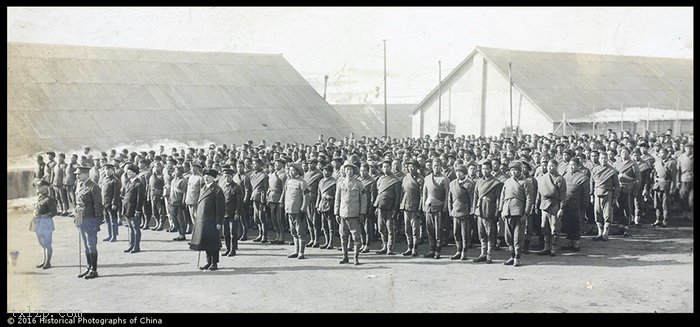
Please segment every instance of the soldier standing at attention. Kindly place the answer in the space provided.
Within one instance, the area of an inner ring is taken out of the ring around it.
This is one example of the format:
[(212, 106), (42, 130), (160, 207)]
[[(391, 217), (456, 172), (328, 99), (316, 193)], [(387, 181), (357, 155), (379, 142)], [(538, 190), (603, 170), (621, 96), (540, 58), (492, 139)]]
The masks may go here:
[(187, 181), (183, 176), (184, 170), (183, 166), (176, 166), (175, 169), (173, 178), (170, 185), (169, 205), (170, 209), (169, 210), (176, 228), (180, 235), (172, 240), (177, 241), (186, 241), (187, 219), (185, 216), (185, 211), (188, 210), (185, 203), (185, 195), (187, 192)]
[(191, 234), (194, 222), (197, 205), (201, 188), (204, 184), (204, 179), (201, 173), (202, 171), (202, 164), (197, 160), (191, 163), (192, 174), (187, 177), (187, 185), (185, 197), (185, 203), (187, 206), (187, 211), (189, 215), (186, 234)]
[(233, 177), (233, 181), (241, 187), (243, 192), (243, 202), (242, 206), (238, 211), (238, 216), (239, 214), (241, 236), (239, 237), (239, 241), (247, 241), (248, 219), (249, 221), (248, 215), (250, 214), (249, 207), (250, 200), (252, 191), (252, 187), (248, 175), (246, 174), (245, 165), (243, 160), (239, 159), (236, 164), (236, 172)]
[(49, 183), (44, 180), (38, 179), (36, 183), (38, 197), (34, 212), (34, 216), (28, 230), (36, 232), (38, 241), (43, 250), (43, 261), (39, 264), (35, 266), (38, 268), (47, 269), (51, 268), (52, 246), (52, 234), (55, 228), (54, 227), (53, 216), (57, 215), (56, 200), (49, 195)]
[(561, 249), (570, 249), (577, 252), (581, 249), (579, 244), (581, 233), (580, 229), (582, 220), (581, 215), (583, 212), (582, 207), (588, 203), (590, 191), (590, 182), (589, 177), (586, 173), (582, 171), (579, 159), (575, 157), (570, 159), (568, 169), (563, 176), (566, 184), (566, 189), (567, 193), (566, 198), (562, 205), (564, 211), (563, 220), (563, 228), (570, 243)]
[(225, 197), (221, 188), (215, 183), (215, 179), (218, 174), (217, 170), (207, 169), (204, 172), (204, 182), (201, 187), (194, 217), (196, 217), (190, 244), (190, 249), (198, 251), (206, 250), (207, 260), (207, 264), (198, 269), (205, 270), (214, 271), (218, 269), (219, 255), (219, 251), (221, 247), (220, 235), (225, 213)]
[(121, 199), (121, 184), (114, 174), (114, 164), (108, 163), (103, 166), (106, 171), (106, 175), (102, 182), (102, 198), (104, 209), (104, 215), (108, 230), (108, 237), (102, 240), (116, 243), (118, 234), (118, 226), (119, 218), (117, 215), (117, 211), (120, 205)]
[(425, 182), (423, 188), (423, 196), (422, 194), (423, 207), (426, 217), (426, 225), (430, 251), (423, 256), (426, 258), (432, 257), (436, 259), (440, 259), (440, 253), (442, 244), (441, 239), (443, 233), (442, 226), (442, 216), (447, 214), (448, 203), (447, 198), (449, 190), (449, 179), (443, 175), (443, 168), (440, 159), (435, 158), (432, 162), (432, 173), (425, 177)]
[(162, 173), (163, 168), (159, 161), (153, 167), (151, 176), (149, 177), (148, 190), (148, 197), (151, 201), (153, 216), (156, 221), (156, 226), (150, 229), (156, 231), (162, 231), (166, 217), (164, 198), (164, 188), (165, 184), (164, 177)]
[(65, 173), (67, 164), (65, 162), (65, 153), (59, 153), (58, 157), (58, 161), (54, 167), (54, 173), (53, 171), (54, 181), (54, 188), (59, 210), (58, 215), (63, 216), (68, 216), (68, 207), (69, 209), (67, 190), (65, 186)]
[(449, 259), (454, 260), (460, 259), (465, 261), (467, 258), (466, 254), (470, 238), (470, 216), (474, 185), (467, 177), (467, 167), (463, 165), (457, 165), (454, 171), (456, 178), (450, 183), (450, 187), (448, 201), (448, 207), (449, 213), (453, 220), (453, 231), (455, 242), (457, 246), (457, 252)]
[(592, 239), (595, 241), (607, 241), (610, 227), (612, 223), (613, 209), (613, 204), (619, 194), (620, 185), (618, 179), (618, 171), (610, 165), (608, 152), (600, 152), (599, 157), (599, 165), (594, 167), (592, 172), (590, 193), (591, 191), (591, 200), (594, 204), (595, 218), (598, 229), (598, 235)]
[(224, 235), (226, 250), (222, 256), (235, 256), (238, 245), (238, 238), (237, 231), (239, 222), (238, 221), (238, 211), (242, 207), (243, 199), (243, 190), (239, 185), (234, 182), (233, 177), (235, 170), (228, 166), (223, 166), (222, 169), (224, 174), (222, 190), (224, 195), (225, 201), (224, 228)]
[(136, 253), (140, 252), (141, 229), (142, 209), (144, 205), (146, 194), (146, 189), (140, 178), (138, 178), (139, 168), (133, 164), (129, 164), (126, 171), (127, 181), (125, 184), (122, 201), (123, 207), (123, 215), (126, 219), (130, 233), (130, 241), (129, 248), (123, 251), (125, 253)]
[[(36, 159), (37, 159), (37, 164), (34, 173), (34, 177), (35, 181), (37, 179), (42, 180), (44, 175), (45, 169), (45, 164), (42, 156), (38, 155)], [(38, 184), (34, 186), (38, 186)]]
[(407, 168), (408, 172), (403, 178), (401, 186), (401, 196), (399, 208), (403, 212), (405, 231), (405, 235), (407, 242), (407, 250), (401, 254), (404, 256), (412, 256), (414, 257), (418, 255), (418, 246), (420, 235), (421, 220), (422, 202), (421, 197), (424, 184), (424, 178), (419, 174), (420, 166), (417, 160), (413, 159), (407, 162)]
[(510, 259), (503, 263), (507, 265), (520, 266), (521, 255), (527, 216), (532, 212), (535, 194), (531, 184), (526, 180), (522, 174), (522, 164), (516, 160), (509, 164), (511, 177), (507, 179), (503, 186), (499, 203), (501, 214), (505, 224), (505, 236), (510, 252)]
[(538, 189), (539, 207), (542, 213), (542, 221), (541, 226), (544, 233), (544, 249), (538, 252), (539, 255), (548, 255), (555, 256), (558, 254), (559, 236), (561, 228), (561, 222), (564, 211), (561, 205), (566, 199), (566, 184), (563, 178), (558, 172), (558, 163), (554, 158), (548, 161), (547, 169), (547, 173), (537, 178)]
[(361, 253), (368, 253), (371, 241), (371, 237), (373, 234), (374, 221), (372, 219), (373, 202), (376, 197), (376, 179), (370, 175), (370, 168), (369, 163), (365, 162), (360, 165), (360, 174), (359, 179), (363, 184), (365, 193), (368, 197), (366, 212), (369, 213), (365, 216), (365, 220), (362, 223), (363, 227), (361, 235), (362, 241)]
[[(396, 209), (398, 210), (394, 210), (394, 215), (393, 220), (394, 222), (396, 239), (400, 239), (404, 237), (401, 232), (405, 230), (403, 212), (404, 211)], [(403, 179), (406, 174), (403, 170), (403, 167), (401, 159), (397, 158), (392, 160), (392, 165), (391, 170), (394, 177), (401, 183)], [(368, 218), (372, 216), (371, 212), (368, 211)]]
[(618, 172), (618, 179), (620, 183), (620, 196), (618, 200), (618, 204), (621, 212), (624, 217), (622, 224), (625, 226), (625, 237), (630, 225), (635, 222), (634, 219), (635, 214), (633, 210), (635, 195), (639, 187), (639, 182), (641, 178), (639, 168), (635, 162), (630, 157), (630, 150), (623, 146), (619, 151), (621, 159), (615, 162), (614, 167)]
[(267, 243), (267, 228), (264, 216), (264, 207), (266, 202), (266, 198), (268, 183), (268, 175), (263, 170), (263, 163), (261, 159), (255, 158), (253, 161), (253, 170), (250, 176), (252, 190), (251, 199), (253, 202), (253, 220), (258, 226), (259, 235), (252, 241), (255, 242)]
[(300, 164), (296, 163), (291, 165), (290, 176), (285, 182), (281, 196), (281, 200), (284, 205), (284, 210), (289, 221), (290, 228), (290, 232), (294, 241), (295, 251), (286, 257), (290, 258), (305, 259), (304, 254), (304, 250), (307, 245), (305, 242), (304, 237), (307, 231), (306, 220), (304, 216), (304, 211), (308, 209), (307, 205), (309, 189), (307, 183), (302, 177), (304, 171)]
[(51, 184), (49, 191), (51, 197), (56, 198), (54, 186), (54, 169), (56, 165), (55, 158), (55, 152), (50, 151), (45, 153), (48, 157), (48, 161), (44, 167), (44, 172), (43, 176), (44, 180)]
[(145, 196), (142, 211), (143, 215), (141, 223), (141, 229), (149, 229), (148, 225), (149, 225), (152, 214), (152, 202), (150, 198), (150, 187), (149, 183), (152, 173), (150, 168), (149, 170), (150, 163), (150, 159), (143, 158), (138, 161), (139, 175), (136, 177), (140, 179), (142, 185), (144, 185), (145, 191)]
[(318, 248), (319, 246), (319, 239), (322, 227), (321, 216), (316, 207), (318, 194), (319, 182), (323, 177), (322, 172), (318, 170), (318, 163), (317, 159), (313, 158), (307, 161), (309, 169), (304, 175), (303, 177), (309, 188), (309, 199), (307, 202), (308, 207), (306, 211), (308, 228), (311, 237), (311, 246)]
[(694, 179), (693, 170), (693, 164), (694, 160), (693, 151), (693, 144), (692, 140), (684, 145), (684, 151), (678, 158), (678, 175), (677, 180), (680, 184), (679, 195), (681, 208), (686, 219), (691, 220), (693, 219), (693, 183)]
[(473, 202), (474, 214), (477, 218), (479, 232), (478, 232), (481, 245), (481, 255), (473, 260), (473, 262), (481, 262), (492, 263), (492, 252), (496, 245), (498, 211), (500, 195), (503, 184), (492, 176), (492, 164), (488, 159), (484, 159), (481, 164), (481, 169), (483, 178), (478, 180), (475, 186)]
[(341, 246), (343, 253), (343, 257), (339, 264), (348, 263), (348, 239), (351, 233), (354, 244), (354, 264), (359, 266), (359, 256), (361, 244), (360, 230), (362, 227), (360, 223), (366, 214), (365, 210), (367, 203), (367, 195), (363, 193), (364, 188), (363, 183), (355, 176), (359, 173), (359, 168), (350, 162), (346, 162), (342, 169), (345, 173), (345, 177), (342, 178), (337, 182), (336, 189), (334, 211), (339, 227), (341, 239)]
[[(269, 243), (273, 244), (284, 244), (284, 239), (283, 234), (285, 225), (284, 220), (285, 218), (281, 201), (282, 192), (287, 178), (285, 171), (286, 160), (279, 158), (274, 161), (274, 170), (269, 175), (268, 182), (268, 186), (266, 198), (269, 209), (271, 221), (276, 233), (276, 238)], [(306, 245), (310, 246), (311, 244)]]
[(83, 243), (85, 247), (85, 253), (87, 260), (87, 266), (85, 271), (77, 276), (79, 278), (91, 279), (98, 277), (97, 268), (98, 257), (97, 244), (97, 234), (103, 221), (103, 208), (101, 191), (98, 185), (89, 179), (89, 175), (90, 167), (81, 166), (77, 168), (78, 179), (79, 181), (76, 192), (76, 209), (74, 222), (79, 229)]
[(652, 183), (651, 176), (654, 164), (642, 159), (642, 155), (639, 149), (635, 149), (632, 153), (632, 159), (639, 168), (640, 177), (639, 186), (635, 192), (634, 197), (634, 208), (635, 216), (634, 221), (635, 225), (640, 225), (640, 217), (644, 215), (646, 208), (646, 198), (648, 198), (650, 194)]
[(373, 205), (376, 209), (377, 222), (379, 229), (382, 242), (382, 248), (375, 253), (379, 254), (394, 255), (394, 243), (396, 238), (395, 234), (394, 219), (398, 217), (393, 213), (399, 210), (401, 199), (401, 181), (392, 174), (392, 162), (387, 159), (382, 162), (382, 169), (383, 175), (378, 178), (376, 184), (376, 197), (374, 200)]
[(167, 232), (175, 232), (177, 231), (175, 219), (170, 211), (171, 206), (170, 203), (170, 190), (172, 182), (174, 175), (175, 166), (177, 162), (173, 157), (168, 157), (166, 165), (163, 172), (163, 200), (164, 204), (165, 212), (168, 218), (168, 227)]
[(651, 177), (654, 182), (652, 187), (654, 203), (654, 207), (656, 212), (656, 219), (652, 226), (666, 226), (669, 218), (669, 213), (670, 197), (673, 190), (677, 188), (676, 179), (677, 174), (676, 171), (677, 168), (674, 162), (669, 157), (669, 150), (666, 148), (661, 148), (658, 153), (658, 157), (655, 161)]
[[(75, 209), (76, 201), (75, 196), (76, 180), (76, 176), (75, 172), (78, 165), (77, 161), (78, 157), (75, 153), (71, 157), (71, 161), (66, 165), (65, 172), (65, 183), (68, 201), (70, 205), (72, 205)], [(70, 212), (69, 216), (74, 216), (74, 214)]]
[(328, 164), (322, 168), (323, 178), (319, 181), (316, 208), (321, 217), (325, 243), (320, 246), (323, 249), (333, 249), (333, 237), (335, 232), (334, 223), (334, 209), (336, 189), (336, 180), (332, 175), (334, 169), (332, 165)]

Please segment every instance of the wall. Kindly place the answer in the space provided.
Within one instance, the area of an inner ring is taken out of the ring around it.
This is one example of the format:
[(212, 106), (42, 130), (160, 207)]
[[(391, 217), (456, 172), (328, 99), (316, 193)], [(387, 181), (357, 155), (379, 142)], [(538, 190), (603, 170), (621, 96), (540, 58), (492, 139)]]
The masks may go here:
[(33, 182), (33, 171), (19, 170), (7, 170), (7, 200), (34, 196), (36, 195), (36, 191), (32, 184)]

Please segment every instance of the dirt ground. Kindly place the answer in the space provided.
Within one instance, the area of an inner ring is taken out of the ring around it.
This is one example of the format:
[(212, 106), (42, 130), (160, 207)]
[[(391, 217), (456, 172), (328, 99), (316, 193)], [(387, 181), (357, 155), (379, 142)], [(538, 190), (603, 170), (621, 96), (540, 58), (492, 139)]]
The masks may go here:
[[(196, 267), (198, 253), (187, 249), (187, 242), (172, 242), (175, 233), (144, 231), (141, 254), (126, 254), (121, 251), (128, 247), (126, 227), (120, 227), (120, 241), (115, 243), (101, 242), (107, 233), (105, 228), (98, 234), (99, 278), (90, 280), (78, 279), (78, 233), (69, 217), (55, 217), (53, 269), (43, 270), (34, 267), (41, 259), (41, 252), (34, 233), (28, 231), (30, 214), (13, 210), (8, 213), (8, 251), (20, 251), (14, 266), (8, 258), (7, 293), (8, 310), (32, 310), (98, 312), (650, 312), (693, 312), (693, 229), (690, 222), (678, 222), (664, 229), (647, 226), (633, 229), (631, 237), (613, 236), (609, 242), (594, 242), (587, 236), (581, 241), (582, 251), (553, 257), (525, 254), (522, 267), (503, 266), (507, 251), (496, 251), (494, 264), (449, 260), (455, 246), (444, 249), (441, 260), (370, 254), (361, 254), (361, 266), (339, 265), (340, 252), (336, 250), (306, 249), (307, 260), (286, 259), (292, 245), (263, 245), (249, 241), (240, 243), (239, 256), (222, 258), (219, 272), (201, 272)], [(479, 254), (479, 250), (477, 246), (468, 250), (470, 260)], [(404, 252), (406, 243), (399, 243), (397, 249)], [(421, 254), (427, 250), (425, 244), (420, 247)]]

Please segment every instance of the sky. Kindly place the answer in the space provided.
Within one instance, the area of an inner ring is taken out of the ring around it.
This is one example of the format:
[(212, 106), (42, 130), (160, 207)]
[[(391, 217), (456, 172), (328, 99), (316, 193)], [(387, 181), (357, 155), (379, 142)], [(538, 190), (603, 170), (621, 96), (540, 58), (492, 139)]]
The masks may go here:
[(22, 42), (197, 51), (217, 51), (282, 54), (322, 95), (324, 75), (329, 75), (327, 96), (328, 103), (383, 103), (383, 40), (386, 40), (387, 80), (388, 103), (416, 104), (438, 83), (438, 61), (442, 62), (442, 77), (447, 76), (476, 46), (495, 47), (523, 50), (571, 52), (683, 58), (693, 58), (693, 7), (655, 8), (622, 7), (610, 8), (578, 8), (412, 7), (393, 8), (371, 7), (307, 7), (283, 8), (189, 7), (35, 8), (12, 7), (7, 10), (7, 37), (9, 42)]

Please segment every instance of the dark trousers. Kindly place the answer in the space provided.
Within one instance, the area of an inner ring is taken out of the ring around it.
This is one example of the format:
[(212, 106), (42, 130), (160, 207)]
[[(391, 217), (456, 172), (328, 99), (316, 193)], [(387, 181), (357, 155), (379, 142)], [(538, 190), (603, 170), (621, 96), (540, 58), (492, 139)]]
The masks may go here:
[(619, 223), (623, 225), (629, 225), (633, 222), (634, 210), (633, 212), (634, 204), (634, 193), (627, 193), (621, 192), (618, 201), (619, 208), (622, 220)]
[(143, 202), (142, 212), (143, 216), (141, 220), (141, 226), (143, 227), (147, 227), (150, 221), (150, 219), (152, 215), (152, 203), (150, 199), (148, 199)]
[(405, 234), (401, 232), (404, 231), (404, 226), (403, 211), (401, 210), (395, 210), (393, 215), (395, 228), (394, 233), (395, 236), (396, 234), (396, 239), (400, 239), (403, 234)]
[(581, 220), (580, 215), (581, 211), (578, 206), (565, 205), (563, 208), (563, 227), (564, 231), (567, 235), (567, 240), (580, 240), (581, 228)]
[(114, 237), (115, 239), (118, 234), (118, 227), (119, 219), (117, 215), (117, 210), (111, 210), (111, 205), (107, 204), (103, 210), (104, 216), (108, 231), (108, 235), (110, 238)]
[(207, 262), (210, 263), (214, 264), (218, 264), (219, 260), (219, 251), (217, 250), (206, 250), (207, 258)]
[(693, 209), (693, 182), (692, 181), (688, 182), (680, 182), (679, 194), (680, 200), (681, 209), (685, 212), (690, 212), (692, 215)]
[(667, 222), (669, 218), (670, 194), (663, 190), (654, 190), (653, 193), (654, 202), (654, 206), (656, 213), (656, 221), (661, 222)]
[(152, 200), (152, 210), (153, 216), (156, 221), (157, 225), (161, 225), (161, 228), (164, 222), (166, 214), (165, 209), (165, 204), (162, 196), (158, 196), (160, 197), (154, 197)]
[[(322, 226), (323, 232), (328, 234), (331, 238), (333, 236), (336, 231), (337, 233), (337, 228), (335, 227), (336, 223), (335, 221), (335, 217), (331, 211), (327, 212), (323, 212), (321, 213), (322, 221)], [(290, 230), (291, 228), (291, 222), (290, 224)]]
[(267, 240), (267, 229), (269, 228), (265, 218), (265, 206), (262, 202), (258, 201), (254, 201), (253, 212), (253, 217), (254, 223), (258, 224), (259, 232), (259, 237), (263, 240)]
[(370, 210), (365, 217), (363, 224), (363, 231), (362, 237), (363, 235), (362, 244), (365, 245), (370, 245), (371, 241), (376, 237), (375, 232), (375, 228), (376, 220), (375, 215), (373, 210)]
[(477, 217), (478, 225), (478, 232), (481, 245), (481, 255), (486, 255), (490, 256), (492, 252), (496, 245), (497, 231), (497, 218), (485, 218)]
[(404, 223), (404, 231), (407, 243), (409, 249), (417, 249), (418, 244), (420, 236), (421, 219), (421, 215), (419, 211), (403, 211)]
[(56, 195), (56, 199), (59, 212), (61, 212), (68, 211), (69, 207), (67, 190), (64, 184), (61, 186), (54, 186), (54, 190)]
[(440, 251), (441, 247), (441, 237), (443, 233), (442, 228), (442, 212), (438, 211), (433, 212), (426, 212), (426, 231), (428, 238), (430, 249), (430, 251)]
[(228, 218), (224, 218), (224, 233), (225, 245), (227, 250), (234, 249), (232, 250), (237, 250), (238, 246), (238, 235), (237, 231), (239, 222), (236, 219), (227, 217)]
[(75, 188), (75, 184), (71, 184), (73, 185), (66, 185), (67, 197), (69, 203), (75, 208), (76, 203), (75, 194), (76, 189)]
[(308, 229), (311, 240), (314, 244), (318, 244), (319, 240), (319, 236), (321, 233), (322, 226), (321, 215), (316, 209), (315, 204), (311, 204), (308, 211), (306, 215)]
[(180, 235), (185, 235), (187, 227), (187, 218), (185, 217), (185, 213), (186, 209), (185, 209), (180, 205), (173, 205), (171, 202), (169, 211), (171, 216), (172, 216), (172, 220)]
[(284, 223), (285, 217), (283, 204), (279, 203), (268, 203), (270, 218), (272, 225), (275, 230), (276, 235), (276, 239), (283, 240), (284, 227)]
[(130, 248), (137, 250), (140, 250), (141, 230), (140, 225), (141, 227), (141, 214), (136, 214), (131, 218), (127, 217), (127, 221), (129, 229), (130, 235)]
[(505, 238), (510, 250), (511, 256), (514, 256), (519, 259), (522, 252), (523, 241), (524, 239), (524, 233), (526, 228), (525, 224), (527, 219), (526, 216), (508, 216), (504, 218)]
[(453, 236), (455, 240), (456, 245), (458, 249), (458, 252), (465, 251), (468, 247), (470, 240), (470, 220), (471, 220), (469, 216), (465, 216), (461, 217), (452, 217), (453, 221)]
[(383, 245), (383, 249), (393, 250), (395, 238), (395, 234), (393, 214), (393, 210), (389, 209), (387, 210), (378, 208), (376, 211), (377, 215), (377, 222)]

